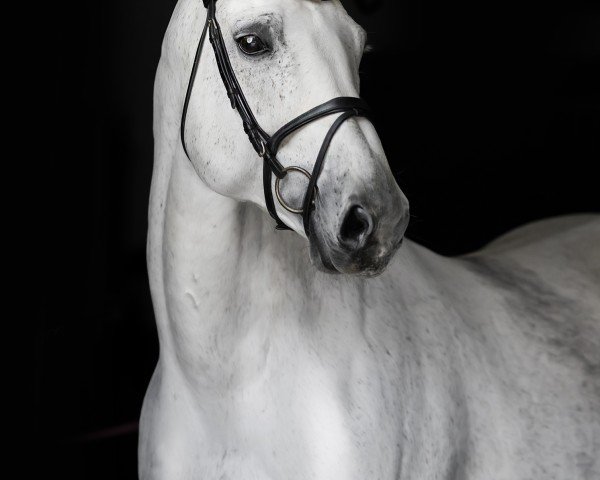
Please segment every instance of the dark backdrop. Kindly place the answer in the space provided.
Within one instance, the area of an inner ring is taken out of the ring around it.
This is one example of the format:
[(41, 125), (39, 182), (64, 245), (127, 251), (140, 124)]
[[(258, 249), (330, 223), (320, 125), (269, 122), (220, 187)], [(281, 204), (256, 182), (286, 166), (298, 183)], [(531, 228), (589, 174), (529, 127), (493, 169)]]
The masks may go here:
[[(499, 234), (533, 219), (574, 212), (600, 211), (600, 195), (594, 171), (599, 159), (600, 106), (599, 95), (600, 15), (595, 1), (571, 0), (558, 3), (508, 0), (501, 2), (422, 0), (347, 0), (347, 9), (367, 28), (374, 51), (366, 56), (362, 64), (363, 94), (378, 114), (377, 125), (393, 169), (411, 204), (414, 215), (408, 237), (444, 254), (459, 254), (478, 248)], [(157, 357), (157, 344), (145, 266), (146, 212), (152, 165), (152, 85), (162, 37), (176, 0), (90, 0), (53, 7), (50, 68), (57, 114), (49, 120), (54, 132), (51, 148), (53, 235), (58, 240), (50, 252), (49, 279), (43, 296), (34, 344), (35, 373), (31, 383), (35, 402), (36, 443), (48, 454), (32, 467), (58, 468), (64, 478), (135, 478), (136, 459), (136, 422), (144, 392)]]

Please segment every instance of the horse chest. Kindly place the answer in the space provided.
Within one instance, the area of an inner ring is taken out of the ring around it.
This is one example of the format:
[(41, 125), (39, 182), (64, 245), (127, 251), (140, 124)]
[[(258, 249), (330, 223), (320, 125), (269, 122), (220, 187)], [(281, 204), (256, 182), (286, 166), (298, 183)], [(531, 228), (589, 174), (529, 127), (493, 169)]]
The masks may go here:
[(195, 422), (189, 419), (181, 424), (182, 436), (196, 438), (185, 443), (194, 444), (194, 454), (186, 459), (190, 471), (203, 478), (270, 479), (331, 479), (393, 478), (399, 462), (398, 436), (400, 423), (399, 412), (386, 398), (394, 395), (384, 383), (383, 374), (374, 371), (374, 359), (359, 351), (352, 361), (340, 360), (350, 366), (344, 368), (308, 350), (296, 349), (292, 355), (284, 355), (272, 344), (269, 361), (260, 374), (253, 376), (250, 382), (236, 382), (235, 387), (223, 389), (209, 400), (190, 399), (191, 404), (202, 404)]

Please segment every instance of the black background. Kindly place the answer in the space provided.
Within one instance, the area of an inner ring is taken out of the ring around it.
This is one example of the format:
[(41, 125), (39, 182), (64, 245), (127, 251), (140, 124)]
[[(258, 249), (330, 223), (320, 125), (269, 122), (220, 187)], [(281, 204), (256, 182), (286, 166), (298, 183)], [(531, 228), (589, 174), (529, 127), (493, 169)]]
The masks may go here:
[[(374, 51), (365, 57), (362, 67), (363, 95), (378, 114), (377, 123), (391, 166), (411, 202), (413, 216), (409, 237), (443, 254), (460, 254), (480, 247), (496, 236), (530, 220), (566, 213), (600, 211), (600, 193), (594, 172), (600, 157), (600, 105), (599, 101), (600, 13), (596, 1), (571, 0), (558, 3), (522, 1), (477, 2), (430, 0), (377, 0), (345, 1), (346, 7), (368, 31)], [(50, 18), (52, 54), (48, 61), (56, 115), (49, 119), (52, 187), (52, 236), (58, 240), (49, 252), (48, 281), (37, 316), (34, 350), (35, 369), (31, 382), (35, 408), (35, 442), (47, 453), (36, 465), (58, 470), (64, 478), (136, 478), (136, 445), (135, 422), (158, 353), (145, 265), (146, 214), (152, 163), (152, 87), (162, 38), (176, 1), (172, 0), (92, 0), (56, 5)], [(106, 429), (125, 425), (121, 435), (93, 439)]]

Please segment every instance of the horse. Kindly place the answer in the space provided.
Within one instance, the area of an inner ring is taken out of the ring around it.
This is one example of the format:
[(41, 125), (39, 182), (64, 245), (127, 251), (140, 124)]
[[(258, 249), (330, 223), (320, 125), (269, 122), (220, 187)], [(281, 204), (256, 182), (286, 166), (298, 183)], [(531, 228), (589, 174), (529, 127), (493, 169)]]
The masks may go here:
[[(214, 52), (206, 45), (198, 62), (196, 85), (190, 97), (185, 130), (189, 160), (181, 144), (181, 113), (195, 50), (207, 13), (200, 0), (179, 0), (165, 35), (155, 81), (154, 108), (155, 158), (150, 198), (147, 264), (161, 352), (142, 406), (138, 449), (139, 477), (143, 480), (218, 479), (294, 480), (517, 479), (598, 480), (600, 471), (600, 218), (594, 214), (559, 217), (530, 224), (504, 235), (478, 252), (452, 258), (441, 256), (403, 237), (409, 218), (409, 204), (392, 175), (375, 129), (367, 118), (355, 117), (344, 123), (330, 145), (310, 217), (311, 234), (305, 233), (301, 217), (277, 205), (277, 213), (292, 232), (276, 231), (267, 213), (261, 180), (262, 162), (247, 139), (222, 83)], [(260, 123), (270, 132), (306, 110), (336, 96), (359, 96), (359, 63), (365, 47), (365, 32), (349, 17), (338, 0), (218, 0), (218, 14), (232, 66)], [(282, 164), (311, 168), (324, 135), (336, 118), (326, 115), (286, 139), (277, 155)], [(281, 194), (290, 205), (298, 205), (306, 191), (306, 178), (296, 173), (281, 180)]]

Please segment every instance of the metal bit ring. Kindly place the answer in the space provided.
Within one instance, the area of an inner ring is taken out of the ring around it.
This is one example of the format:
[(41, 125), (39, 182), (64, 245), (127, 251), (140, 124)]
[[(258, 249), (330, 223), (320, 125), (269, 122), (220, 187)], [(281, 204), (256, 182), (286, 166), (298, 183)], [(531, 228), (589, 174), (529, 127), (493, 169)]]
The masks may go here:
[[(281, 195), (280, 186), (281, 178), (277, 177), (275, 184), (275, 191), (276, 197), (281, 206), (286, 210), (292, 213), (297, 214), (303, 214), (303, 208), (297, 209), (290, 206), (285, 202)], [(283, 169), (283, 174), (293, 171), (300, 173), (307, 177), (310, 182), (311, 175), (308, 171), (300, 167), (295, 166), (291, 166)]]

